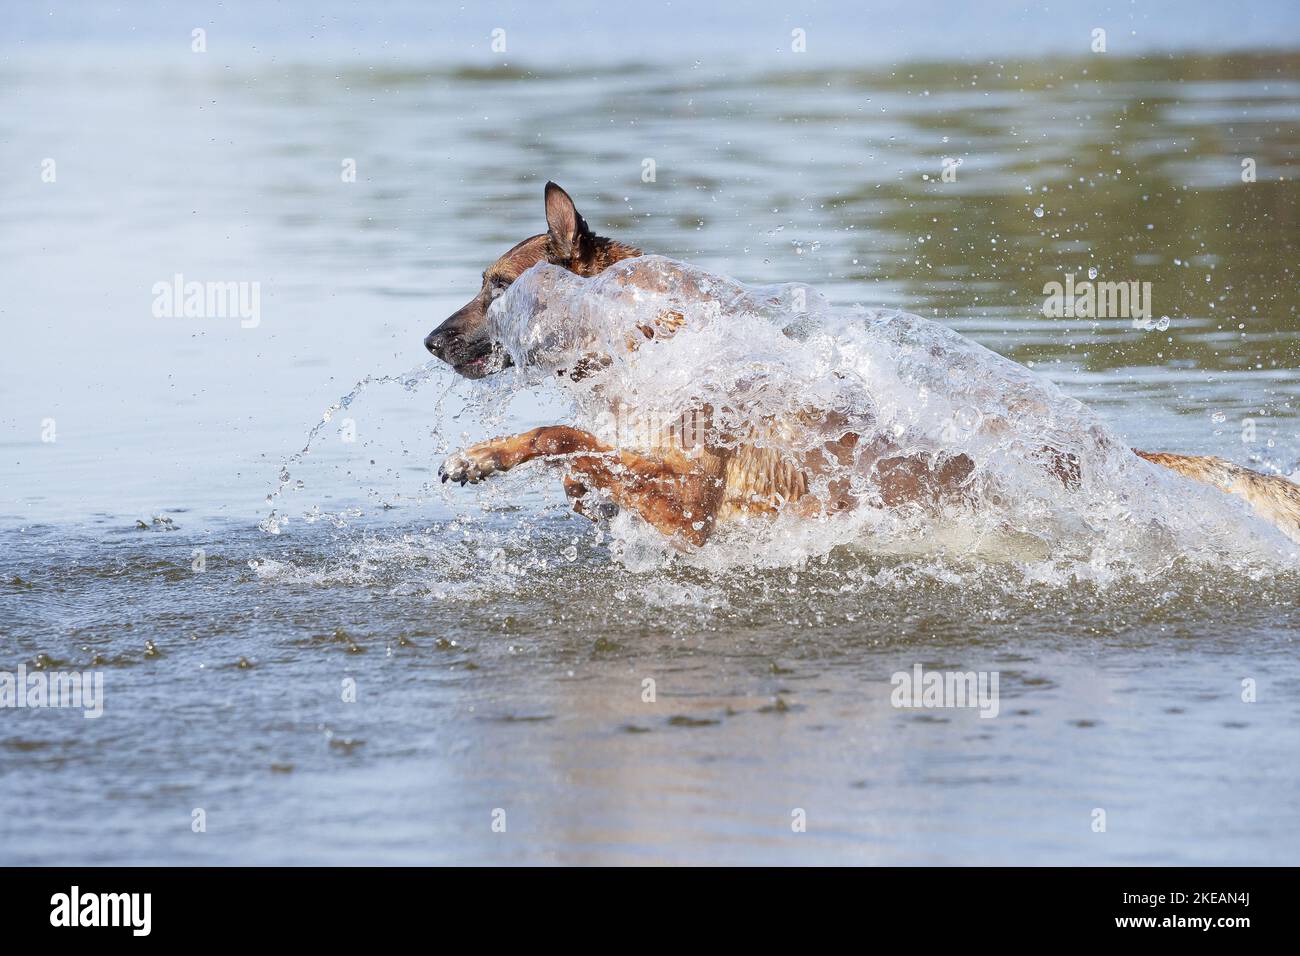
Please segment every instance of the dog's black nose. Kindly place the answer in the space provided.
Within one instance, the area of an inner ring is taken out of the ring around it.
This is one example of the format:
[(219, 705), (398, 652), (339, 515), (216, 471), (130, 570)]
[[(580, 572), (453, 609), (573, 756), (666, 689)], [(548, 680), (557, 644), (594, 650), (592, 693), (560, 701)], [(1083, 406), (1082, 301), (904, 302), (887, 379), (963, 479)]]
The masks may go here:
[(456, 331), (448, 330), (435, 330), (428, 335), (424, 341), (425, 348), (437, 358), (444, 358), (444, 351), (457, 335)]

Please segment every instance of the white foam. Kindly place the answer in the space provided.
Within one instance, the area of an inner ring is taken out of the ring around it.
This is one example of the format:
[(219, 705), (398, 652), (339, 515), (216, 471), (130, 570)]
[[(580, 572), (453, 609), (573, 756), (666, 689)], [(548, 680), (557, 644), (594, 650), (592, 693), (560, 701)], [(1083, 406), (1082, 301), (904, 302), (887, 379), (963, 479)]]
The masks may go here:
[[(1114, 574), (1160, 574), (1177, 556), (1210, 563), (1294, 563), (1297, 547), (1239, 500), (1139, 459), (1097, 415), (1044, 378), (937, 323), (899, 311), (833, 307), (816, 291), (800, 285), (750, 287), (667, 258), (648, 256), (619, 263), (591, 279), (542, 263), (521, 276), (489, 309), (490, 333), (515, 362), (522, 386), (553, 382), (573, 400), (574, 425), (610, 439), (611, 411), (621, 406), (665, 422), (706, 404), (714, 408), (713, 441), (770, 441), (771, 422), (806, 422), (780, 430), (783, 447), (812, 449), (845, 430), (860, 434), (859, 448), (887, 444), (896, 455), (967, 454), (975, 464), (975, 505), (946, 507), (936, 514), (911, 508), (864, 508), (820, 521), (787, 516), (726, 526), (700, 554), (676, 558), (695, 564), (795, 565), (842, 545), (907, 556), (977, 556), (1033, 566), (1036, 576), (1103, 581)], [(633, 569), (675, 559), (661, 539), (637, 520), (625, 517), (613, 523), (614, 553)], [(874, 472), (849, 465), (829, 477), (849, 477), (857, 494), (873, 496)], [(574, 382), (568, 372), (602, 354), (608, 365)], [(1078, 463), (1078, 487), (1067, 487), (1059, 472), (1062, 461)], [(674, 312), (685, 320), (675, 334), (665, 335), (657, 321)], [(650, 341), (640, 329), (660, 330)], [(817, 426), (832, 414), (837, 424)]]

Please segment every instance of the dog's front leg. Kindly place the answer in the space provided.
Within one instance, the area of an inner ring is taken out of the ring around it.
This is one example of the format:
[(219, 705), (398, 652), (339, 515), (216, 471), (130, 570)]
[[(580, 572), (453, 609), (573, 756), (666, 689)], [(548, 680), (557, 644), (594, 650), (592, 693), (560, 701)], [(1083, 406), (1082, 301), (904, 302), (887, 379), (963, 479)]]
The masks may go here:
[(574, 476), (566, 480), (566, 490), (580, 513), (591, 514), (584, 499), (590, 490), (600, 490), (620, 507), (631, 509), (665, 535), (699, 547), (712, 532), (723, 489), (719, 465), (707, 470), (694, 466), (679, 467), (666, 462), (610, 448), (589, 433), (567, 426), (546, 426), (521, 434), (479, 443), (449, 457), (438, 470), (443, 481), (474, 482), (537, 458), (565, 456)]
[(536, 458), (572, 454), (576, 452), (596, 452), (610, 450), (591, 434), (568, 426), (543, 426), (521, 434), (493, 439), (473, 445), (447, 458), (439, 468), (439, 474), (443, 482), (475, 483), (497, 472), (503, 472)]

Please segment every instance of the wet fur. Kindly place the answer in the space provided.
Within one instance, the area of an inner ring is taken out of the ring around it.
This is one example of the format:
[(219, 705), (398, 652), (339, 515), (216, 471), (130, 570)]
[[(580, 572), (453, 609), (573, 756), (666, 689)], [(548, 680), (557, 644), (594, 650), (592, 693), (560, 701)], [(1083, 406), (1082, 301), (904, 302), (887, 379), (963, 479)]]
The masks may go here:
[[(476, 482), (539, 458), (565, 466), (564, 488), (578, 512), (595, 518), (606, 512), (606, 503), (632, 510), (667, 536), (684, 545), (702, 546), (720, 523), (788, 509), (809, 516), (845, 510), (856, 506), (843, 481), (830, 483), (828, 501), (809, 494), (810, 482), (836, 462), (875, 469), (880, 505), (929, 504), (963, 494), (975, 465), (964, 455), (929, 458), (889, 456), (889, 448), (858, 448), (859, 436), (846, 430), (811, 452), (793, 454), (780, 450), (779, 436), (787, 423), (771, 423), (771, 434), (750, 437), (735, 446), (694, 449), (692, 454), (671, 443), (634, 451), (609, 447), (591, 434), (569, 426), (548, 426), (480, 443), (449, 457), (439, 470), (443, 481)], [(425, 338), (426, 347), (466, 377), (479, 378), (507, 364), (487, 334), (487, 311), (494, 299), (527, 270), (543, 260), (588, 278), (599, 274), (614, 263), (642, 255), (638, 248), (593, 234), (565, 191), (550, 181), (544, 190), (548, 231), (519, 242), (485, 270), (479, 293)], [(1266, 476), (1215, 457), (1134, 451), (1143, 459), (1243, 498), (1260, 515), (1300, 543), (1300, 486), (1278, 476)], [(670, 336), (682, 316), (668, 313), (640, 331), (647, 340)], [(1053, 470), (1067, 487), (1078, 485), (1077, 465), (1058, 460)], [(570, 374), (578, 379), (594, 369), (578, 366)], [(817, 424), (835, 433), (834, 422), (822, 421)]]
[(1133, 450), (1136, 454), (1146, 460), (1244, 499), (1259, 516), (1273, 523), (1294, 541), (1300, 542), (1300, 486), (1284, 477), (1265, 475), (1214, 456), (1194, 456)]
[(528, 269), (543, 261), (559, 266), (584, 277), (594, 277), (617, 261), (641, 255), (640, 250), (616, 241), (592, 234), (566, 193), (556, 184), (548, 182), (545, 191), (548, 232), (532, 236), (515, 245), (484, 270), (479, 293), (425, 338), (426, 348), (468, 378), (478, 378), (490, 373), (493, 348), (486, 334), (487, 311), (494, 299)]

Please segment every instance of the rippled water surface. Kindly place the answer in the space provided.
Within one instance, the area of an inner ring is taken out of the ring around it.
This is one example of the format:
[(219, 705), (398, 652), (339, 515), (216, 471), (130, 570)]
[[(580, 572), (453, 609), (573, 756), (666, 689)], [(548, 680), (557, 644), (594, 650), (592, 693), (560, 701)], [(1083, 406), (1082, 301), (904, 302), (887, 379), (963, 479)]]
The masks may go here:
[[(105, 715), (88, 721), (77, 711), (0, 711), (0, 858), (7, 862), (416, 862), (1295, 863), (1299, 828), (1300, 675), (1296, 570), (1188, 562), (1178, 554), (1100, 555), (1091, 569), (945, 555), (806, 548), (753, 565), (689, 560), (569, 515), (556, 481), (526, 469), (475, 489), (438, 485), (434, 470), (445, 453), (478, 438), (565, 419), (562, 395), (469, 385), (423, 363), (422, 336), (477, 290), (481, 268), (516, 241), (543, 229), (541, 184), (562, 182), (596, 231), (751, 282), (807, 281), (839, 305), (894, 306), (933, 318), (1050, 377), (1136, 447), (1217, 455), (1286, 475), (1300, 464), (1297, 280), (1300, 54), (1069, 57), (855, 67), (742, 60), (557, 68), (378, 64), (286, 57), (242, 62), (36, 56), (19, 51), (0, 62), (0, 308), (7, 337), (0, 401), (0, 669), (103, 670)], [(1102, 279), (1151, 281), (1155, 329), (1125, 319), (1045, 318), (1043, 284), (1092, 270)], [(891, 674), (923, 667), (1000, 672), (1000, 715), (891, 707)], [(152, 286), (174, 277), (260, 283), (260, 320), (154, 318)], [(368, 376), (379, 378), (336, 409), (301, 454), (322, 414)], [(960, 159), (955, 183), (940, 178), (947, 157)], [(793, 810), (807, 812), (807, 833), (791, 832)]]

